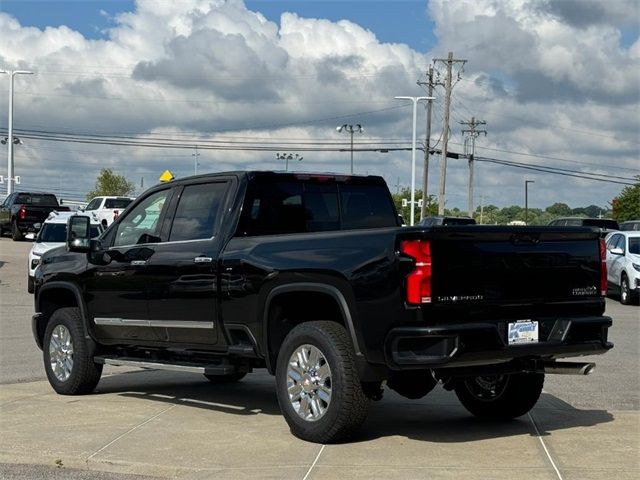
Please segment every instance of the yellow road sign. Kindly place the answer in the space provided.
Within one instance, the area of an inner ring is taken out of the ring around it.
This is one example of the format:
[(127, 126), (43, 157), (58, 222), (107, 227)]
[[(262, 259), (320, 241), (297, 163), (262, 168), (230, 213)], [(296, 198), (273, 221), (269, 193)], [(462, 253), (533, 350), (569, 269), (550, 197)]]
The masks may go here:
[(169, 170), (165, 170), (161, 175), (159, 178), (160, 182), (168, 182), (174, 179), (175, 178), (173, 174)]

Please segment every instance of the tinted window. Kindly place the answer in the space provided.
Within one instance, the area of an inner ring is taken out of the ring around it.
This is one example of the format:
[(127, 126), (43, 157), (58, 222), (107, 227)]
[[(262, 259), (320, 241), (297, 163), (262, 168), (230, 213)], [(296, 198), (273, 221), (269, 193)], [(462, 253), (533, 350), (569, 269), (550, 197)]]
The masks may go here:
[(342, 223), (342, 229), (378, 228), (396, 226), (397, 222), (395, 217), (394, 208), (386, 188), (381, 186), (361, 185), (339, 185), (341, 205)]
[(119, 222), (115, 236), (114, 242), (114, 246), (120, 246), (151, 243), (157, 243), (163, 240), (160, 236), (160, 219), (167, 207), (170, 190), (166, 189), (154, 193), (143, 200), (139, 203)]
[(105, 202), (105, 207), (103, 208), (110, 209), (124, 209), (133, 201), (130, 199), (106, 199)]
[(583, 225), (583, 221), (580, 219), (567, 219), (564, 224), (564, 225), (569, 226), (581, 226)]
[(630, 237), (629, 240), (629, 247), (628, 252), (632, 254), (636, 254), (636, 255), (640, 254), (640, 237)]
[[(62, 243), (66, 242), (66, 235), (67, 225), (59, 223), (45, 223), (39, 233), (36, 241), (37, 243), (56, 242)], [(96, 225), (90, 226), (91, 238), (97, 237), (102, 233), (102, 229)]]
[(88, 211), (95, 210), (99, 209), (103, 199), (101, 198), (95, 198), (85, 207), (85, 211)]
[(50, 194), (18, 194), (18, 196), (15, 203), (20, 204), (39, 206), (58, 206), (57, 200), (55, 196)]
[(312, 181), (302, 182), (278, 180), (252, 181), (246, 195), (240, 223), (237, 234), (248, 236), (326, 231), (345, 229), (369, 228), (397, 226), (397, 219), (392, 202), (385, 187), (381, 186), (341, 184), (330, 181)]
[(614, 244), (613, 243), (613, 248), (618, 248), (623, 250), (624, 253), (625, 249), (625, 239), (623, 235), (618, 235), (616, 240)]
[(180, 241), (212, 238), (214, 234), (214, 228), (218, 214), (226, 189), (227, 183), (220, 182), (186, 186), (181, 194), (172, 225), (169, 241)]

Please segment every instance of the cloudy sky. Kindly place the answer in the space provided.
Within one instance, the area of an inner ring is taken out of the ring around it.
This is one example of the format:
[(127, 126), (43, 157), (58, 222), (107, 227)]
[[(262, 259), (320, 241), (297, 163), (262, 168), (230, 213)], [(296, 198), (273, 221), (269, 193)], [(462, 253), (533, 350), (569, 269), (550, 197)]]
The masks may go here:
[[(392, 191), (411, 182), (411, 151), (359, 151), (410, 147), (411, 140), (411, 106), (393, 96), (427, 94), (416, 82), (424, 80), (429, 63), (453, 50), (455, 58), (467, 60), (462, 71), (455, 65), (450, 127), (450, 151), (463, 151), (462, 120), (481, 119), (488, 134), (476, 140), (476, 169), (475, 204), (522, 205), (524, 180), (534, 180), (529, 197), (534, 208), (562, 201), (573, 207), (595, 204), (605, 206), (640, 170), (640, 2), (636, 0), (466, 0), (397, 1), (252, 1), (228, 0), (48, 1), (3, 0), (0, 4), (0, 69), (29, 69), (36, 74), (16, 77), (14, 125), (24, 142), (15, 149), (16, 174), (22, 177), (21, 189), (51, 190), (67, 198), (85, 196), (100, 169), (108, 166), (137, 184), (152, 185), (165, 168), (182, 177), (194, 173), (194, 145), (198, 145), (199, 172), (251, 169), (284, 169), (284, 161), (276, 158), (278, 152), (298, 153), (304, 160), (289, 164), (294, 170), (349, 172), (349, 135), (335, 131), (340, 124), (363, 124), (365, 132), (355, 134), (355, 173), (384, 175)], [(448, 159), (446, 206), (467, 208), (467, 160)], [(435, 90), (431, 144), (442, 146), (444, 90), (440, 85)], [(8, 103), (8, 75), (0, 75), (0, 128), (6, 135)], [(429, 193), (436, 193), (441, 161), (437, 155), (431, 160)], [(418, 139), (424, 143), (426, 118), (424, 106), (418, 110)], [(0, 174), (6, 174), (6, 154), (0, 151)], [(447, 70), (436, 61), (442, 83)]]

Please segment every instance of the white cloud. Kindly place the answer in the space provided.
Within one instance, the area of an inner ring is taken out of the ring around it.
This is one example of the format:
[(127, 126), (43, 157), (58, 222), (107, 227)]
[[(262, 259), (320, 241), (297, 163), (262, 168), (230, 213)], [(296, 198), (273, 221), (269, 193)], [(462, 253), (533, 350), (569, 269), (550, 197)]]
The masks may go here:
[[(415, 85), (432, 57), (445, 57), (448, 50), (469, 61), (454, 91), (451, 149), (462, 150), (459, 121), (473, 116), (487, 120), (488, 137), (479, 139), (477, 154), (572, 169), (599, 168), (599, 172), (630, 177), (638, 167), (639, 42), (626, 49), (620, 46), (621, 29), (636, 25), (628, 19), (638, 8), (634, 2), (615, 2), (615, 8), (599, 16), (596, 2), (571, 9), (552, 0), (491, 0), (429, 1), (428, 11), (435, 22), (438, 45), (430, 52), (416, 52), (406, 45), (381, 43), (374, 33), (350, 21), (304, 18), (294, 13), (284, 13), (278, 24), (267, 20), (261, 13), (248, 10), (241, 1), (193, 0), (189, 2), (138, 1), (134, 12), (116, 15), (105, 40), (90, 40), (66, 27), (39, 29), (21, 26), (14, 18), (0, 12), (0, 68), (33, 68), (38, 74), (16, 80), (16, 128), (44, 130), (173, 137), (187, 133), (198, 138), (227, 140), (232, 136), (272, 142), (331, 140), (348, 142), (348, 137), (334, 132), (340, 123), (364, 123), (367, 132), (355, 140), (410, 139), (410, 109), (388, 109), (399, 104), (393, 96), (425, 94)], [(90, 188), (100, 167), (109, 166), (135, 179), (144, 175), (146, 187), (167, 167), (182, 176), (193, 172), (192, 149), (161, 149), (87, 145), (29, 140), (16, 149), (16, 173), (36, 187), (59, 184), (77, 194)], [(523, 178), (535, 178), (540, 207), (560, 200), (576, 206), (594, 203), (605, 205), (622, 186), (580, 181), (483, 163), (478, 165), (476, 193), (492, 204), (521, 204)], [(283, 168), (272, 152), (200, 150), (201, 171), (250, 168)], [(398, 178), (406, 186), (410, 177), (410, 152), (387, 153), (355, 152), (356, 172), (384, 175), (391, 187)], [(305, 160), (294, 167), (306, 171), (348, 171), (349, 152), (302, 152)], [(448, 206), (466, 206), (466, 161), (449, 161)], [(514, 155), (481, 147), (566, 158), (576, 163)], [(434, 141), (440, 134), (442, 89), (434, 113)], [(437, 191), (437, 159), (431, 172), (430, 193)], [(375, 110), (381, 112), (349, 117), (344, 115)], [(6, 112), (6, 97), (0, 94), (0, 107)], [(420, 133), (424, 132), (424, 117), (420, 111)], [(186, 147), (195, 140), (182, 137)], [(324, 122), (310, 121), (335, 117)]]

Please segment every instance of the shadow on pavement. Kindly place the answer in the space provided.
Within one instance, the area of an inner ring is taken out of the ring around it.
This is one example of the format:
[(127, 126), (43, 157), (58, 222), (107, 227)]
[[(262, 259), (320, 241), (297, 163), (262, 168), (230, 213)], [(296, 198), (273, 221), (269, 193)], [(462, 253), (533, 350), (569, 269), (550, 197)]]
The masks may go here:
[[(453, 394), (438, 388), (422, 400), (416, 401), (407, 400), (387, 390), (382, 401), (372, 403), (369, 415), (359, 435), (349, 442), (361, 442), (389, 436), (402, 436), (416, 440), (439, 443), (462, 443), (494, 438), (538, 434), (527, 415), (505, 422), (482, 421), (470, 415), (457, 401)], [(156, 371), (141, 371), (109, 376), (101, 381), (96, 394), (116, 393), (120, 396), (199, 408), (237, 415), (280, 415), (273, 377), (263, 373), (251, 374), (238, 383), (222, 385), (212, 384), (198, 375), (174, 374)], [(606, 410), (581, 410), (548, 393), (543, 393), (537, 405), (531, 413), (540, 434), (544, 436), (554, 431), (580, 427), (589, 427), (613, 421), (613, 415)]]

